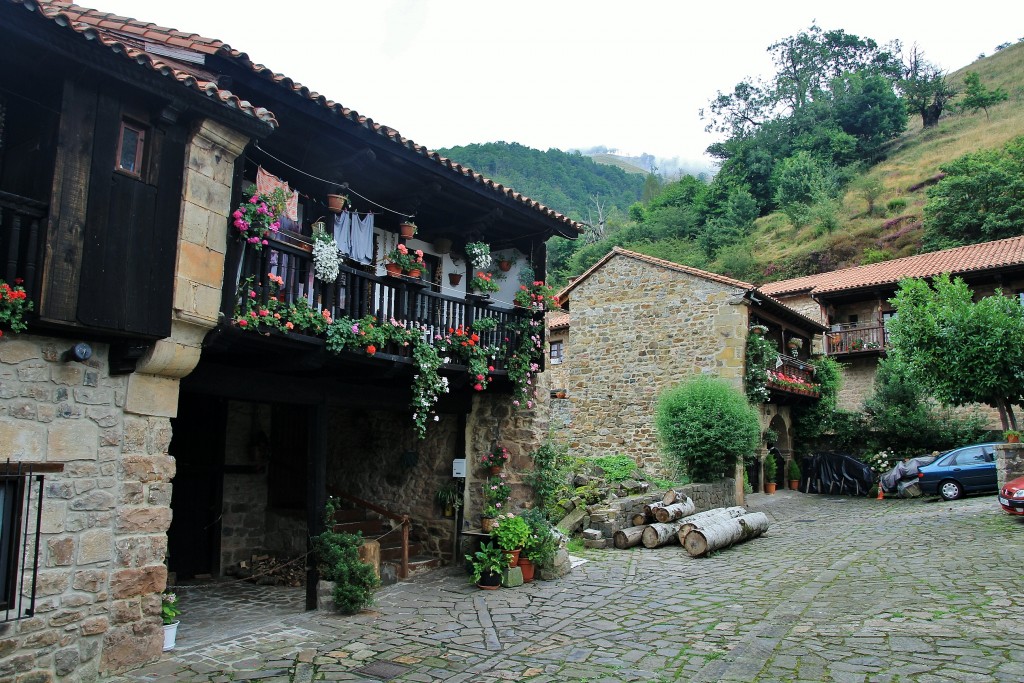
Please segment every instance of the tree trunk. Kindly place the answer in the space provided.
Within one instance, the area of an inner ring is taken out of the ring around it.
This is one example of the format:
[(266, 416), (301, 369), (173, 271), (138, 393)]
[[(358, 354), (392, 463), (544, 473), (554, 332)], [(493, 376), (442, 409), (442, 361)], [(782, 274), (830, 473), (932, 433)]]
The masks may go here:
[(680, 520), (681, 525), (678, 534), (680, 543), (683, 543), (686, 535), (693, 529), (715, 524), (721, 521), (738, 517), (746, 514), (746, 510), (740, 506), (725, 508), (718, 508), (687, 517)]
[(644, 506), (644, 513), (648, 518), (653, 519), (654, 517), (654, 510), (660, 508), (665, 507), (665, 503), (661, 502), (654, 502)]
[(646, 515), (642, 514), (636, 514), (631, 519), (633, 526), (643, 526), (649, 523), (649, 519)]
[(678, 502), (664, 507), (655, 509), (654, 513), (656, 520), (660, 523), (665, 523), (677, 520), (694, 513), (695, 506), (692, 500), (687, 497), (682, 502)]
[(940, 105), (933, 103), (921, 109), (922, 123), (923, 128), (932, 127), (938, 125), (943, 107)]
[(670, 523), (655, 523), (647, 526), (644, 530), (642, 536), (643, 545), (647, 548), (654, 548), (669, 544), (678, 542), (677, 534), (679, 526), (679, 522), (672, 522)]
[(702, 557), (715, 550), (723, 549), (759, 536), (769, 528), (768, 518), (764, 513), (756, 512), (723, 521), (701, 528), (691, 530), (685, 537), (682, 545), (692, 557)]
[(631, 527), (617, 531), (613, 537), (613, 542), (616, 549), (627, 549), (639, 545), (642, 541), (643, 532), (648, 527), (645, 525)]

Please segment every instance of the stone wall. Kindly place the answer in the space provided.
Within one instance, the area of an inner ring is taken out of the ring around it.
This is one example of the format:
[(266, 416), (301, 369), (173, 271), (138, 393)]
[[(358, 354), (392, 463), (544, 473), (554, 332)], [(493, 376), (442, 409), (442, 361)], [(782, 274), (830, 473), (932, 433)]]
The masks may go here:
[(1007, 482), (1016, 478), (1024, 476), (1024, 444), (997, 444), (996, 449), (997, 483), (1000, 488)]
[[(662, 499), (663, 493), (630, 496), (606, 503), (588, 506), (587, 513), (582, 519), (582, 528), (600, 531), (600, 539), (590, 539), (585, 542), (589, 548), (614, 547), (612, 540), (616, 531), (633, 526), (632, 516), (643, 513), (644, 506)], [(737, 482), (733, 479), (725, 479), (720, 482), (685, 485), (678, 490), (693, 500), (696, 513), (718, 508), (735, 506), (743, 502), (737, 498)]]
[(837, 406), (841, 409), (856, 412), (861, 412), (865, 401), (873, 395), (875, 378), (878, 362), (880, 357), (875, 354), (859, 357), (855, 356), (839, 359), (843, 365), (842, 374), (842, 386), (837, 396)]
[(801, 294), (795, 296), (775, 297), (788, 307), (813, 320), (825, 323), (821, 305), (807, 294)]
[(569, 370), (568, 400), (571, 407), (570, 447), (576, 455), (591, 456), (626, 454), (651, 472), (661, 471), (658, 442), (654, 424), (654, 409), (659, 391), (699, 373), (716, 375), (742, 388), (743, 361), (749, 308), (739, 299), (742, 289), (623, 255), (616, 255), (572, 291), (572, 326), (567, 351)]
[[(253, 464), (248, 452), (254, 421), (261, 426), (265, 435), (270, 433), (270, 405), (231, 401), (228, 405), (225, 435), (225, 462), (226, 470), (223, 479), (221, 518), (220, 567), (222, 572), (243, 560), (249, 560), (253, 554), (269, 552), (266, 541), (268, 490), (267, 474), (264, 467), (249, 471), (237, 466), (248, 466)], [(305, 552), (305, 525), (303, 525), (303, 552)]]

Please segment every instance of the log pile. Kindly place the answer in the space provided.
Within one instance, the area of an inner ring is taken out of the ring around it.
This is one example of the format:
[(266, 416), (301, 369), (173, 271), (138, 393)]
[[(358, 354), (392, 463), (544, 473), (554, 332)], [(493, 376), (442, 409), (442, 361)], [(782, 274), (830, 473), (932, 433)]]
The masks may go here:
[(768, 520), (764, 513), (749, 513), (740, 506), (714, 509), (694, 515), (694, 503), (687, 497), (679, 497), (671, 490), (664, 500), (645, 506), (645, 514), (633, 516), (633, 526), (616, 532), (613, 538), (613, 545), (620, 550), (642, 545), (647, 548), (655, 548), (670, 544), (679, 543), (694, 557), (702, 557), (713, 551), (725, 548), (761, 535), (768, 529)]
[(305, 564), (302, 560), (293, 561), (280, 559), (271, 555), (252, 555), (250, 560), (243, 560), (225, 570), (225, 574), (260, 585), (285, 586), (297, 587), (305, 585)]

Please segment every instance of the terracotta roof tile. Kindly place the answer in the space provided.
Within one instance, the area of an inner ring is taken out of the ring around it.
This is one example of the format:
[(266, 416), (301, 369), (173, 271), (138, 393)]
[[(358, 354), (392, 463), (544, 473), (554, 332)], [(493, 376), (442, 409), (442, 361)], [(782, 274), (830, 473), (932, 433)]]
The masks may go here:
[(814, 294), (839, 292), (877, 286), (891, 286), (908, 277), (929, 277), (944, 273), (960, 275), (1008, 267), (1024, 266), (1024, 235), (996, 241), (960, 247), (814, 275), (766, 284), (760, 287), (761, 291), (774, 296), (806, 292)]
[(550, 313), (548, 319), (548, 328), (552, 330), (568, 329), (570, 325), (570, 313), (558, 312), (560, 313)]

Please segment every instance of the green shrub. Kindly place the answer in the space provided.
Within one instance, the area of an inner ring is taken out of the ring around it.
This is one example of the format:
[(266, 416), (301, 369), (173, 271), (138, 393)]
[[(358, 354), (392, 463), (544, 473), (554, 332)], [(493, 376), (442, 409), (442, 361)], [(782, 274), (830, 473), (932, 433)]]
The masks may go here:
[(317, 565), (320, 576), (323, 580), (336, 582), (333, 597), (335, 604), (341, 612), (353, 615), (372, 602), (372, 592), (380, 584), (372, 566), (361, 561), (358, 556), (358, 549), (362, 543), (361, 534), (338, 533), (333, 530), (335, 513), (337, 505), (334, 499), (328, 499), (325, 509), (325, 531), (312, 539), (317, 558)]
[(754, 452), (760, 440), (760, 428), (757, 410), (749, 404), (741, 391), (722, 380), (706, 376), (700, 376), (689, 381), (663, 391), (659, 397), (656, 411), (656, 425), (663, 448), (663, 462), (678, 478), (688, 474), (695, 482), (708, 482), (734, 475), (736, 462)]
[(793, 480), (799, 480), (801, 477), (801, 471), (799, 466), (796, 461), (796, 459), (792, 459), (789, 463), (788, 470), (788, 479)]
[(903, 198), (895, 198), (888, 201), (886, 207), (889, 213), (894, 214), (900, 213), (907, 208), (907, 200)]
[(593, 463), (602, 469), (604, 473), (603, 478), (609, 483), (618, 483), (635, 477), (637, 467), (635, 462), (631, 457), (624, 455), (619, 455), (615, 456), (604, 456), (591, 459)]
[(566, 483), (568, 468), (566, 464), (568, 459), (567, 448), (547, 442), (530, 454), (534, 464), (534, 470), (526, 474), (524, 478), (527, 484), (532, 487), (537, 505), (544, 510), (550, 510), (556, 506), (559, 499), (566, 497)]
[(776, 458), (773, 453), (768, 453), (764, 461), (764, 474), (766, 481), (770, 482), (775, 481), (777, 474), (777, 465)]

